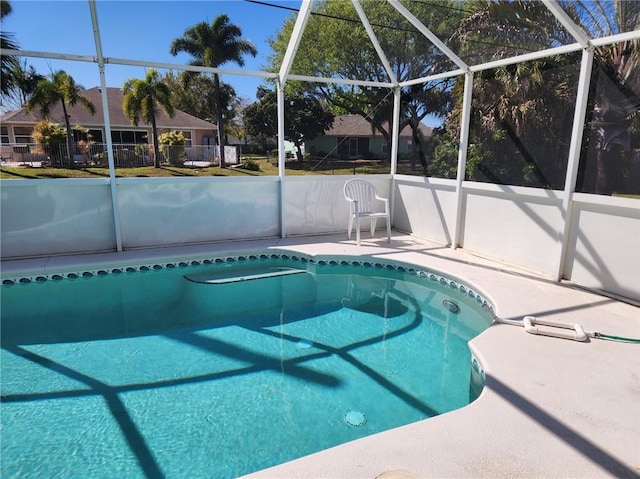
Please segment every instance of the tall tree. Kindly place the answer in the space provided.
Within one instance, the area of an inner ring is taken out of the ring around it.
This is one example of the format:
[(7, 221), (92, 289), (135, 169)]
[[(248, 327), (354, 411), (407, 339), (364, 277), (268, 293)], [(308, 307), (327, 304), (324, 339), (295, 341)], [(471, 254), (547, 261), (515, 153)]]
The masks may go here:
[[(584, 191), (602, 194), (610, 194), (614, 192), (640, 193), (640, 185), (630, 179), (624, 180), (622, 173), (632, 161), (633, 150), (640, 147), (640, 40), (634, 39), (596, 48), (594, 52), (594, 65), (590, 91), (590, 103), (592, 107), (589, 117), (595, 138), (581, 159), (581, 168), (589, 168), (584, 164), (595, 163), (595, 173), (582, 186)], [(599, 37), (640, 29), (640, 1), (622, 1), (618, 0), (611, 3), (576, 1), (575, 12), (592, 36)]]
[[(535, 180), (532, 184), (563, 188), (569, 143), (570, 119), (566, 112), (572, 112), (576, 93), (578, 60), (574, 54), (561, 55), (481, 72), (473, 92), (475, 124), (484, 129), (484, 148), (490, 147), (493, 152), (476, 163), (487, 176), (492, 173), (498, 175), (492, 181), (505, 180), (505, 168), (511, 168), (511, 181), (517, 183)], [(591, 111), (588, 120), (595, 129), (588, 147), (589, 155), (583, 156), (580, 167), (583, 171), (586, 163), (597, 163), (596, 184), (585, 189), (609, 194), (615, 181), (611, 179), (621, 171), (621, 159), (627, 156), (630, 149), (629, 131), (640, 126), (640, 67), (640, 43), (636, 39), (596, 49), (590, 96)], [(471, 64), (572, 43), (576, 41), (560, 24), (543, 3), (520, 0), (495, 0), (490, 2), (471, 2), (467, 7), (470, 12), (453, 37), (453, 45)], [(569, 0), (560, 3), (565, 11), (593, 39), (640, 28), (640, 1)], [(487, 162), (500, 156), (506, 158), (521, 157), (525, 163), (520, 165), (520, 172), (515, 172), (514, 163), (489, 166)]]
[[(172, 92), (173, 102), (176, 109), (183, 111), (203, 120), (212, 121), (212, 115), (216, 110), (215, 100), (216, 96), (215, 85), (213, 78), (208, 76), (195, 74), (192, 72), (184, 71), (177, 74), (169, 70), (163, 77), (163, 81), (168, 85)], [(231, 85), (221, 81), (220, 84), (222, 92), (222, 111), (227, 114), (233, 110), (232, 106), (237, 100), (237, 94)]]
[[(351, 2), (332, 0), (325, 0), (314, 3), (314, 11), (303, 34), (291, 71), (296, 74), (332, 78), (355, 79), (389, 83), (390, 78)], [(394, 75), (399, 82), (419, 78), (456, 67), (447, 57), (420, 33), (388, 3), (374, 0), (363, 0), (361, 5), (371, 25)], [(391, 145), (393, 94), (390, 89), (347, 85), (335, 83), (315, 83), (306, 85), (308, 92), (332, 104), (335, 114), (348, 113), (360, 115)], [(419, 130), (421, 121), (429, 114), (443, 116), (448, 105), (447, 96), (453, 80), (427, 83), (420, 92), (415, 88), (402, 88), (403, 99), (399, 132), (409, 125), (415, 130), (414, 138), (420, 140)], [(448, 38), (461, 14), (459, 2), (443, 0), (439, 2), (410, 2), (411, 12), (443, 38)], [(293, 15), (270, 42), (274, 53), (270, 58), (271, 69), (276, 71), (284, 56), (295, 22)], [(435, 101), (435, 96), (443, 96), (444, 100)]]
[[(255, 57), (257, 53), (255, 46), (249, 41), (241, 38), (242, 34), (241, 29), (236, 25), (229, 23), (229, 17), (223, 14), (217, 17), (210, 26), (207, 22), (201, 22), (185, 30), (183, 37), (173, 40), (170, 49), (171, 54), (175, 56), (180, 52), (184, 52), (192, 56), (191, 65), (216, 68), (229, 62), (234, 62), (240, 66), (244, 66), (243, 55), (250, 54)], [(224, 116), (221, 85), (218, 73), (214, 73), (215, 97), (216, 112), (218, 131), (218, 140), (220, 148), (220, 166), (225, 168), (224, 145)]]
[(169, 117), (173, 117), (175, 111), (171, 97), (172, 94), (170, 88), (163, 82), (160, 74), (154, 69), (149, 69), (144, 80), (135, 78), (129, 79), (125, 82), (122, 88), (123, 94), (123, 102), (122, 106), (124, 114), (129, 118), (134, 126), (138, 125), (140, 119), (141, 119), (152, 126), (152, 130), (154, 153), (154, 167), (160, 168), (160, 155), (158, 143), (158, 136), (156, 119), (158, 112), (157, 107), (161, 106)]
[[(474, 76), (473, 99), (470, 133), (470, 146), (467, 161), (467, 176), (473, 180), (507, 184), (562, 189), (564, 184), (579, 67), (579, 54), (572, 53), (482, 71)], [(469, 2), (467, 15), (452, 37), (452, 45), (468, 63), (476, 64), (549, 48), (575, 41), (542, 2), (496, 0), (489, 2)], [(447, 120), (449, 131), (457, 135), (462, 105), (462, 94), (456, 97), (454, 110)], [(462, 78), (457, 91), (462, 92)]]
[(60, 103), (63, 111), (66, 130), (68, 154), (68, 165), (72, 167), (72, 160), (75, 151), (73, 137), (68, 110), (69, 106), (81, 105), (89, 111), (92, 115), (95, 114), (95, 107), (93, 103), (82, 95), (83, 87), (77, 84), (73, 78), (63, 70), (58, 70), (52, 74), (50, 79), (43, 79), (38, 82), (36, 89), (31, 98), (25, 105), (26, 110), (29, 111), (38, 106), (43, 117), (47, 120), (51, 108), (55, 103)]
[[(296, 147), (298, 161), (303, 162), (302, 146), (304, 143), (320, 136), (332, 126), (334, 118), (333, 113), (317, 99), (309, 96), (285, 97), (285, 139), (294, 143)], [(260, 137), (274, 137), (277, 132), (277, 93), (261, 88), (258, 92), (259, 101), (245, 108), (244, 113), (244, 120), (248, 133)]]
[(247, 106), (243, 111), (243, 123), (247, 135), (260, 140), (260, 146), (265, 152), (268, 148), (269, 139), (275, 138), (277, 131), (277, 107), (276, 100), (271, 91), (264, 87), (259, 86), (256, 93), (257, 101)]
[[(1, 59), (0, 86), (0, 92), (6, 96), (14, 85), (13, 77), (11, 73), (12, 70), (18, 62), (17, 57), (10, 55), (2, 55)], [(17, 50), (19, 48), (17, 43), (13, 40), (13, 36), (5, 31), (3, 29), (0, 33), (0, 48), (5, 49)], [(3, 19), (12, 12), (12, 8), (10, 2), (6, 0), (0, 0), (0, 19)]]
[(12, 84), (7, 93), (2, 95), (2, 106), (8, 110), (16, 110), (22, 108), (29, 100), (35, 91), (39, 82), (46, 77), (38, 73), (32, 65), (27, 65), (26, 59), (22, 62), (18, 62), (11, 68), (10, 72)]

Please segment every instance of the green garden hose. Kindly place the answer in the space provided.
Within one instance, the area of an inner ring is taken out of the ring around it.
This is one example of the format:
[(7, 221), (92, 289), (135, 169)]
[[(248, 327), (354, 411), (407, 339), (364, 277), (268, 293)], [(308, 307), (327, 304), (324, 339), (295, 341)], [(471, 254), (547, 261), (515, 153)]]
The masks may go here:
[(595, 333), (589, 333), (589, 337), (590, 336), (594, 338), (602, 338), (619, 341), (635, 343), (640, 343), (640, 339), (636, 338), (632, 338), (612, 335), (605, 334), (597, 332), (593, 332)]

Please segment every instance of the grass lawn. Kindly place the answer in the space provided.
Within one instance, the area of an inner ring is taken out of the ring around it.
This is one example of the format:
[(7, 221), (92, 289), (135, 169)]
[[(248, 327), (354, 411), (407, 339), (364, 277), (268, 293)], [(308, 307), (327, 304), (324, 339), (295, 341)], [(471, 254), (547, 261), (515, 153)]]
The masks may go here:
[[(157, 168), (152, 166), (146, 167), (130, 167), (116, 168), (116, 177), (195, 177), (218, 176), (278, 176), (278, 166), (266, 160), (253, 160), (260, 166), (260, 171), (254, 171), (240, 167), (230, 168), (208, 167), (180, 167), (167, 165)], [(0, 171), (0, 179), (36, 179), (59, 178), (109, 178), (109, 168), (99, 167), (86, 167), (64, 168), (17, 166), (1, 166)], [(286, 175), (307, 175), (311, 174), (324, 175), (381, 174), (389, 173), (389, 164), (361, 164), (345, 162), (338, 164), (323, 165), (322, 169), (306, 164), (301, 167), (294, 160), (286, 163)]]

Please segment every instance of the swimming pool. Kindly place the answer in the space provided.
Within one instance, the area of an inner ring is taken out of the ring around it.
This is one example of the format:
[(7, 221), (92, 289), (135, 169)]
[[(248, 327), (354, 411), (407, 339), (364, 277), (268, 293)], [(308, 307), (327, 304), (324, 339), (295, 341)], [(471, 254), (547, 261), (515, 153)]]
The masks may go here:
[(3, 279), (2, 301), (2, 477), (236, 477), (342, 443), (463, 407), (476, 397), (482, 385), (482, 371), (467, 347), (468, 341), (487, 327), (493, 319), (493, 307), (482, 295), (459, 280), (407, 264), (359, 257), (313, 257), (282, 251), (271, 251), (145, 264), (100, 266), (81, 270)]

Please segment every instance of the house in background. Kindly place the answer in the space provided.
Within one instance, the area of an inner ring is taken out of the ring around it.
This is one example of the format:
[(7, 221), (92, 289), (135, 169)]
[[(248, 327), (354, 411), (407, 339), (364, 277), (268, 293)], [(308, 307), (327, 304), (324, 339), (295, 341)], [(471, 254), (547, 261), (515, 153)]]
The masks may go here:
[[(43, 119), (39, 109), (35, 108), (28, 112), (24, 108), (1, 115), (0, 120), (2, 155), (3, 159), (23, 156), (33, 142), (31, 137), (34, 125)], [(147, 145), (152, 142), (152, 126), (141, 121), (136, 128), (125, 115), (122, 108), (123, 94), (119, 88), (107, 87), (108, 108), (111, 130), (111, 140), (115, 150), (124, 146)], [(158, 134), (170, 131), (180, 131), (187, 139), (186, 149), (187, 155), (201, 146), (212, 147), (216, 144), (217, 126), (176, 109), (173, 118), (169, 118), (162, 108), (158, 108), (157, 119)], [(106, 144), (106, 135), (101, 90), (100, 86), (83, 91), (81, 94), (95, 105), (95, 114), (93, 115), (79, 103), (74, 106), (67, 106), (71, 127), (81, 126), (87, 129), (95, 144)], [(49, 121), (65, 125), (62, 108), (59, 103), (51, 107), (48, 117)], [(86, 136), (82, 131), (74, 130), (74, 141), (87, 140)]]
[[(389, 154), (390, 146), (379, 132), (374, 133), (370, 123), (359, 115), (344, 115), (335, 117), (332, 128), (322, 136), (305, 143), (305, 151), (314, 156), (343, 159), (385, 159)], [(399, 157), (409, 157), (414, 151), (415, 147), (413, 140), (411, 128), (407, 125), (400, 134), (398, 152)], [(420, 132), (423, 137), (431, 137), (432, 129), (422, 124), (420, 124)]]

